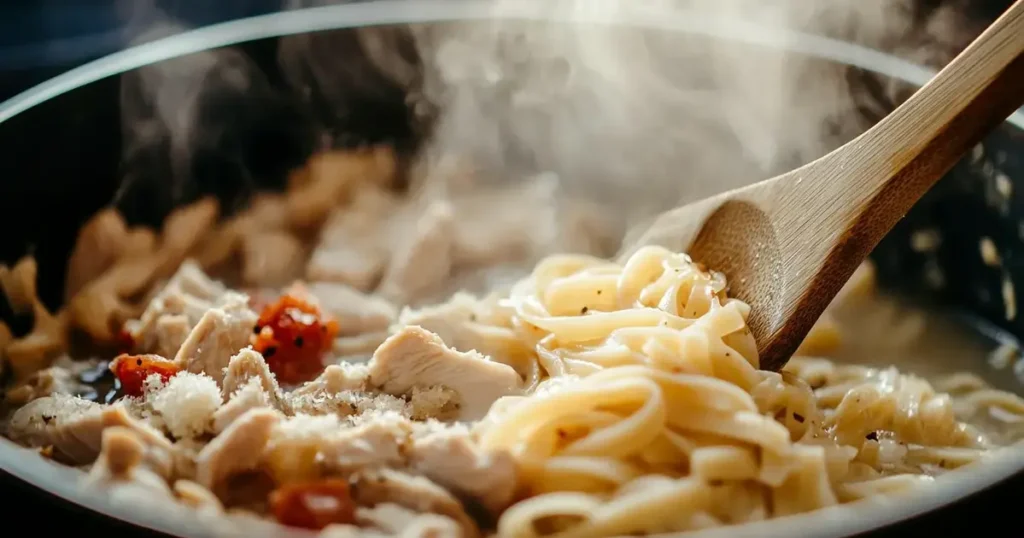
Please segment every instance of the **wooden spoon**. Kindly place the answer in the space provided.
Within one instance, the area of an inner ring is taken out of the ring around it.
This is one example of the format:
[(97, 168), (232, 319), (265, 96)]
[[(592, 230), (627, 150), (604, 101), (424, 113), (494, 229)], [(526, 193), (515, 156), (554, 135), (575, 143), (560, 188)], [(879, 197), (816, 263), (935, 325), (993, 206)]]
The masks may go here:
[(663, 214), (623, 252), (622, 260), (642, 245), (657, 244), (689, 253), (695, 260), (724, 273), (730, 281), (730, 293), (753, 307), (748, 323), (756, 339), (762, 369), (778, 370), (784, 365), (851, 274), (895, 224), (938, 179), (987, 134), (1024, 103), (1024, 0), (1018, 0), (1011, 8), (917, 93), (868, 131), (828, 155), (781, 176), (680, 207)]

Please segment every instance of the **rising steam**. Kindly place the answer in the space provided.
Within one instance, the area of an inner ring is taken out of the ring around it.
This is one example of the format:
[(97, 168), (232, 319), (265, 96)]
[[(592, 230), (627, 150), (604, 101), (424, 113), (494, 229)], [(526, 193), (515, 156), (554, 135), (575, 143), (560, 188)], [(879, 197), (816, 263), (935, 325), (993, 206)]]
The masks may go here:
[[(457, 23), (418, 29), (418, 40), (429, 67), (426, 94), (442, 108), (430, 151), (466, 154), (496, 175), (528, 176), (540, 172), (555, 172), (566, 190), (630, 203), (616, 206), (645, 213), (771, 176), (819, 156), (861, 132), (908, 89), (874, 82), (869, 91), (851, 82), (850, 68), (796, 54), (670, 31), (595, 25), (544, 24), (501, 19), (482, 23)], [(842, 0), (543, 0), (535, 5), (554, 16), (621, 21), (631, 12), (662, 13), (661, 21), (724, 18), (821, 34), (895, 52), (914, 60), (941, 65), (971, 34), (971, 29), (956, 31), (958, 18), (952, 8), (939, 9), (923, 19), (910, 0), (878, 1)], [(524, 0), (493, 0), (495, 12), (521, 5)]]

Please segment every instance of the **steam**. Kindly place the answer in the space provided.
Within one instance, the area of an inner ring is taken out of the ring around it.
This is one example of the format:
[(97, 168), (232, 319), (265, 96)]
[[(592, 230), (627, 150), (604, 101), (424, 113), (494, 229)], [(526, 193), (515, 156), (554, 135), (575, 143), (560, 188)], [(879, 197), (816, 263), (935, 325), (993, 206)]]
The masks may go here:
[[(429, 66), (425, 92), (442, 110), (428, 152), (466, 155), (494, 176), (528, 176), (547, 171), (557, 175), (565, 191), (615, 202), (618, 210), (645, 214), (774, 175), (820, 156), (863, 131), (909, 91), (896, 84), (854, 82), (848, 67), (809, 57), (683, 33), (609, 25), (544, 23), (497, 19), (489, 22), (457, 23), (418, 29), (418, 43)], [(554, 16), (619, 21), (631, 12), (662, 14), (664, 20), (724, 18), (824, 35), (891, 51), (917, 61), (943, 64), (968, 37), (953, 9), (941, 9), (920, 22), (912, 1), (794, 0), (541, 0), (535, 7)], [(493, 0), (495, 12), (513, 9), (524, 0)]]
[[(438, 163), (453, 155), (467, 158), (488, 180), (518, 180), (537, 176), (554, 177), (563, 192), (613, 203), (623, 217), (638, 217), (689, 200), (772, 176), (821, 155), (864, 130), (907, 94), (908, 88), (852, 73), (848, 67), (805, 56), (687, 33), (613, 24), (641, 12), (651, 20), (730, 20), (821, 34), (896, 53), (914, 61), (941, 65), (974, 34), (949, 5), (923, 14), (913, 0), (489, 0), (496, 15), (528, 3), (556, 18), (601, 19), (611, 24), (544, 23), (497, 17), (492, 20), (397, 27), (374, 27), (282, 37), (266, 54), (240, 46), (210, 51), (162, 63), (125, 75), (122, 84), (125, 182), (119, 200), (159, 219), (174, 205), (197, 194), (247, 191), (270, 176), (281, 178), (315, 149), (387, 142), (412, 155), (425, 140), (424, 161)], [(184, 25), (160, 12), (151, 1), (121, 2), (137, 42), (184, 30)], [(281, 0), (283, 10), (337, 3), (325, 0)]]

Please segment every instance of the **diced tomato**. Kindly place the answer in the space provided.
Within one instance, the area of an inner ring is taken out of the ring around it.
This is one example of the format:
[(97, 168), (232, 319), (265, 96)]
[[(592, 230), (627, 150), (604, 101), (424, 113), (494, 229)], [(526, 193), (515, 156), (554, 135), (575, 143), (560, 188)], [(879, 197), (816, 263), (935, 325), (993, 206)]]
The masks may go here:
[(279, 380), (285, 383), (298, 383), (312, 379), (323, 370), (322, 355), (331, 348), (339, 329), (337, 321), (325, 316), (315, 304), (302, 298), (296, 293), (287, 293), (265, 307), (260, 316), (252, 337), (252, 346), (261, 353)]
[(318, 530), (332, 524), (352, 524), (355, 520), (355, 504), (351, 497), (348, 482), (338, 479), (325, 479), (318, 481), (285, 485), (271, 492), (269, 499), (272, 513), (279, 523), (295, 527)]
[(121, 354), (110, 363), (109, 368), (119, 380), (124, 394), (128, 396), (137, 397), (142, 395), (144, 382), (150, 375), (157, 374), (164, 383), (179, 372), (180, 370), (173, 362), (158, 355), (137, 355)]

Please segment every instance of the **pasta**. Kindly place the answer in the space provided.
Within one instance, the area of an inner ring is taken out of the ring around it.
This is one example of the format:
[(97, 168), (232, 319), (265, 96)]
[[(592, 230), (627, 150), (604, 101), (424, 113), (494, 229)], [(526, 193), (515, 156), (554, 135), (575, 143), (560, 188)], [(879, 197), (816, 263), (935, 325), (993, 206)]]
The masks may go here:
[[(0, 283), (17, 308), (36, 312), (33, 332), (19, 338), (0, 323), (0, 351), (10, 369), (0, 420), (4, 435), (53, 459), (88, 469), (83, 483), (137, 507), (150, 500), (160, 513), (210, 516), (237, 526), (254, 522), (317, 529), (325, 536), (584, 538), (683, 531), (756, 522), (884, 495), (907, 494), (950, 470), (982, 461), (996, 449), (1024, 438), (1024, 400), (963, 372), (932, 383), (891, 367), (873, 368), (818, 357), (838, 345), (842, 326), (828, 310), (782, 372), (761, 371), (745, 303), (729, 296), (725, 276), (657, 245), (639, 249), (621, 265), (585, 247), (607, 244), (605, 229), (593, 237), (575, 237), (570, 230), (597, 228), (583, 220), (560, 221), (559, 215), (586, 215), (578, 207), (552, 208), (550, 177), (519, 191), (497, 189), (460, 198), (439, 187), (405, 200), (386, 189), (395, 170), (381, 152), (370, 151), (313, 161), (287, 193), (257, 199), (250, 210), (212, 227), (216, 207), (209, 199), (178, 211), (161, 233), (130, 227), (111, 209), (85, 228), (70, 264), (68, 308), (51, 314), (36, 298), (34, 260), (0, 272)], [(876, 308), (872, 338), (911, 343), (923, 320)], [(112, 361), (74, 360), (67, 354), (73, 329), (118, 352)], [(443, 303), (422, 306), (467, 273), (482, 281), (486, 297), (459, 290)], [(871, 273), (860, 270), (838, 301), (868, 292)], [(506, 283), (512, 257), (537, 262), (527, 277)], [(520, 202), (494, 212), (483, 200), (501, 203), (512, 198)], [(326, 175), (329, 197), (313, 196)], [(100, 261), (83, 255), (107, 243)], [(520, 208), (544, 207), (539, 216)]]
[[(553, 256), (540, 263), (531, 277), (516, 286), (507, 301), (513, 325), (536, 346), (537, 366), (546, 378), (531, 396), (511, 396), (496, 404), (479, 430), (483, 447), (510, 450), (521, 464), (523, 487), (528, 497), (502, 514), (497, 530), (501, 536), (602, 536), (684, 530), (746, 522), (813, 510), (881, 493), (901, 491), (928, 480), (940, 470), (977, 461), (989, 446), (981, 435), (957, 421), (950, 398), (936, 393), (925, 381), (888, 370), (836, 366), (823, 359), (795, 358), (783, 373), (759, 372), (756, 348), (744, 321), (750, 309), (742, 302), (726, 297), (723, 277), (700, 269), (687, 256), (647, 246), (619, 267), (604, 261), (580, 256)], [(1021, 416), (1020, 398), (987, 389), (971, 394)]]

